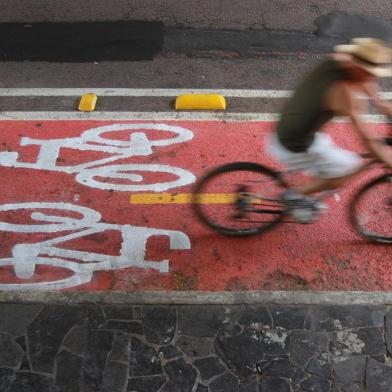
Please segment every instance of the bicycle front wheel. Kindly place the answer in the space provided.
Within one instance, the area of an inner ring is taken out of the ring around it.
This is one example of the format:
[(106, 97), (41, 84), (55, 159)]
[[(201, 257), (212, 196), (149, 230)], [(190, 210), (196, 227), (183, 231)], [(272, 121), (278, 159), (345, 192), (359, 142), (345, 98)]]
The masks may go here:
[(279, 201), (279, 196), (287, 186), (279, 173), (259, 164), (248, 162), (239, 162), (229, 164), (213, 169), (198, 181), (193, 192), (193, 204), (195, 212), (201, 221), (220, 234), (236, 236), (248, 236), (261, 233), (271, 228), (283, 219), (286, 209)]
[(386, 243), (392, 243), (392, 174), (385, 174), (376, 178), (364, 186), (357, 194), (354, 199), (350, 210), (352, 223), (356, 231), (361, 235), (372, 241)]

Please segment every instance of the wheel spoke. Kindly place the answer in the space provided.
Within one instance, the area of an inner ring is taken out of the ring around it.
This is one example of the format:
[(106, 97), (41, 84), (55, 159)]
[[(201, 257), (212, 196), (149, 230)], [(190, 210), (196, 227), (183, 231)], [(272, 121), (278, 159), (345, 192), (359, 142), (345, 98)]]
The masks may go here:
[(354, 226), (360, 234), (374, 241), (385, 242), (392, 242), (392, 181), (392, 175), (384, 175), (372, 181), (363, 188), (360, 191), (354, 199), (351, 214)]
[(285, 186), (277, 174), (262, 166), (251, 163), (239, 163), (224, 166), (214, 170), (201, 179), (196, 186), (195, 191), (196, 195), (209, 194), (230, 194), (234, 195), (232, 202), (223, 204), (215, 203), (195, 203), (194, 207), (200, 219), (210, 227), (223, 234), (236, 235), (250, 235), (259, 233), (271, 227), (282, 218), (282, 212), (285, 208), (277, 201)]

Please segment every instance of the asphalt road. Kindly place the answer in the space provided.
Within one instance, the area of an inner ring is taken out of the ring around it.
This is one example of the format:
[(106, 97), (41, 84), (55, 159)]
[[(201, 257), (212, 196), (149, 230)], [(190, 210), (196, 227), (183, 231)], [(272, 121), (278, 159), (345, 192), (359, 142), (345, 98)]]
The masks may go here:
[(68, 0), (60, 2), (53, 2), (49, 0), (37, 0), (30, 2), (23, 0), (3, 0), (0, 22), (21, 22), (25, 23), (40, 22), (68, 22), (127, 21), (131, 20), (152, 21), (161, 21), (167, 26), (181, 26), (198, 28), (237, 29), (262, 29), (307, 32), (314, 32), (317, 27), (316, 22), (320, 17), (338, 12), (343, 12), (380, 18), (385, 18), (392, 13), (392, 3), (388, 0), (375, 0), (371, 2), (367, 0), (303, 0), (300, 4), (294, 0), (243, 0), (234, 2), (230, 0), (221, 0), (217, 1), (199, 0), (196, 7), (192, 0), (185, 0), (181, 2), (177, 0), (146, 0), (142, 2), (138, 0), (86, 0), (81, 3), (79, 0)]
[[(136, 12), (121, 22), (103, 21), (97, 17), (90, 23), (66, 19), (67, 23), (47, 22), (44, 16), (38, 17), (36, 12), (32, 12), (30, 22), (5, 16), (1, 19), (7, 23), (0, 24), (0, 87), (102, 87), (147, 88), (234, 88), (257, 89), (292, 89), (299, 77), (325, 54), (331, 52), (335, 44), (347, 42), (354, 36), (369, 36), (392, 40), (392, 23), (382, 15), (388, 15), (389, 5), (378, 1), (366, 10), (360, 1), (347, 13), (342, 2), (334, 8), (328, 2), (320, 4), (317, 12), (308, 4), (304, 5), (302, 19), (297, 19), (298, 7), (287, 9), (287, 4), (282, 4), (282, 11), (265, 5), (265, 13), (269, 16), (267, 24), (255, 25), (250, 22), (252, 15), (245, 16), (241, 24), (234, 23), (230, 13), (222, 13), (221, 23), (204, 25), (183, 14), (175, 23), (166, 19), (152, 9), (150, 18), (142, 19), (142, 14)], [(382, 83), (384, 90), (390, 90), (391, 82), (385, 79)], [(254, 13), (262, 12), (254, 3)], [(237, 15), (242, 15), (240, 8)]]

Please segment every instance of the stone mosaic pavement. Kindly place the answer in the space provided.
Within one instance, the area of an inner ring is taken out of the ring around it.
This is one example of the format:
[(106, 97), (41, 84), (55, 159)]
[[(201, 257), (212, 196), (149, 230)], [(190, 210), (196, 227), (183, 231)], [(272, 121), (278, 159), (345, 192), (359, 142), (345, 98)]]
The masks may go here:
[(164, 392), (219, 392), (355, 392), (362, 391), (377, 392), (392, 391), (392, 311), (383, 306), (345, 306), (231, 305), (177, 305), (173, 306), (7, 304), (0, 305), (0, 392), (7, 392), (126, 392)]

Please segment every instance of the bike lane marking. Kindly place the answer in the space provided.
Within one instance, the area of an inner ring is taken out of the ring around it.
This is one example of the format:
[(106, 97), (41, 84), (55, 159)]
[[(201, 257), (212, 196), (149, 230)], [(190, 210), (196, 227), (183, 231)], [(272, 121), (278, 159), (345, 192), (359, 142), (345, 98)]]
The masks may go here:
[[(187, 204), (192, 203), (192, 193), (176, 194), (163, 193), (161, 194), (150, 194), (137, 194), (131, 195), (130, 200), (130, 204)], [(215, 194), (210, 193), (208, 194), (202, 194), (198, 195), (197, 202), (205, 204), (214, 204), (212, 203), (223, 204), (231, 203), (235, 200), (236, 194), (223, 194), (225, 193)]]
[[(132, 121), (115, 126), (113, 122), (79, 121), (57, 121), (25, 122), (3, 122), (0, 134), (0, 172), (3, 184), (0, 197), (1, 275), (2, 289), (131, 290), (201, 290), (206, 291), (276, 289), (359, 290), (386, 290), (391, 288), (390, 248), (385, 245), (368, 244), (356, 236), (345, 221), (347, 202), (364, 178), (353, 183), (352, 188), (342, 191), (342, 202), (332, 202), (330, 213), (312, 226), (282, 225), (260, 237), (237, 239), (222, 237), (208, 230), (196, 221), (188, 202), (194, 179), (211, 167), (236, 160), (245, 160), (274, 164), (263, 152), (264, 139), (273, 126), (273, 122), (172, 121), (143, 123)], [(331, 124), (332, 135), (344, 146), (359, 146), (358, 140), (348, 136), (348, 125), (344, 123)], [(181, 203), (155, 203), (153, 199), (161, 196), (160, 188), (154, 190), (156, 183), (172, 184), (164, 195), (180, 194)], [(147, 192), (152, 198), (147, 206), (140, 202)], [(139, 197), (140, 204), (131, 204), (129, 197)], [(384, 125), (374, 124), (373, 128), (383, 131)], [(140, 178), (142, 170), (147, 168), (144, 179)], [(179, 184), (172, 176), (184, 179)]]

